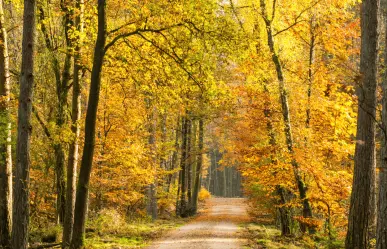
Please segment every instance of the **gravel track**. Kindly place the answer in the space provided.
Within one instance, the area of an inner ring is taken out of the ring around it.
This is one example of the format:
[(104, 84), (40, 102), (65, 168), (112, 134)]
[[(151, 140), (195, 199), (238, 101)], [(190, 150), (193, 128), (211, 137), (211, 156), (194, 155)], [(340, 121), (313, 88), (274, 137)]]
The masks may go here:
[(148, 249), (225, 249), (235, 249), (242, 248), (242, 245), (245, 244), (246, 240), (242, 238), (242, 234), (238, 230), (238, 223), (247, 222), (249, 218), (246, 209), (245, 199), (241, 198), (211, 198), (206, 203), (204, 210), (201, 211), (199, 216), (189, 223), (171, 232), (164, 237), (152, 244)]

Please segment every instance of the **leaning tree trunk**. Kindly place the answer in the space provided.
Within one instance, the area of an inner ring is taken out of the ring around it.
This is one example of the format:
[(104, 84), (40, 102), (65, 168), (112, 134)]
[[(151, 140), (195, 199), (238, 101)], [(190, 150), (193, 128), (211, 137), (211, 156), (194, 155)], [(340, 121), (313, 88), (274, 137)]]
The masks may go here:
[(98, 0), (98, 30), (97, 39), (94, 52), (93, 68), (92, 68), (90, 88), (88, 105), (85, 124), (85, 131), (84, 148), (80, 170), (79, 178), (77, 188), (74, 222), (71, 248), (78, 249), (84, 245), (85, 225), (87, 214), (87, 208), (89, 185), (92, 167), (95, 143), (95, 132), (97, 112), (98, 106), (101, 81), (101, 74), (105, 52), (106, 32), (106, 0)]
[[(276, 185), (276, 193), (279, 198), (279, 207), (278, 209), (280, 218), (281, 234), (282, 236), (286, 236), (291, 235), (291, 212), (290, 208), (286, 205), (288, 202), (289, 190), (282, 186)], [(264, 86), (264, 92), (268, 95), (265, 101), (264, 106), (264, 115), (267, 120), (266, 127), (268, 134), (269, 139), (269, 143), (273, 148), (277, 146), (277, 142), (275, 134), (273, 127), (272, 118), (272, 113), (270, 97), (270, 94), (265, 81)], [(273, 158), (271, 158), (272, 163), (274, 162)]]
[(11, 125), (9, 109), (10, 95), (10, 85), (9, 62), (7, 42), (7, 33), (5, 27), (3, 7), (3, 1), (0, 0), (0, 95), (2, 99), (0, 102), (0, 248), (6, 249), (11, 248), (12, 213), (12, 168), (11, 133)]
[(348, 229), (346, 240), (346, 248), (351, 249), (355, 248), (362, 249), (368, 247), (369, 236), (368, 232), (374, 221), (373, 212), (374, 205), (372, 196), (374, 192), (375, 182), (375, 129), (377, 82), (378, 24), (378, 20), (379, 0), (363, 0), (362, 4), (361, 23), (361, 46), (360, 69), (360, 77), (361, 81), (357, 89), (358, 97), (358, 109), (357, 128), (353, 185), (349, 214)]
[[(270, 51), (272, 55), (272, 60), (275, 66), (279, 87), (280, 99), (284, 124), (284, 131), (286, 139), (286, 143), (289, 153), (292, 154), (294, 153), (294, 144), (292, 134), (290, 115), (290, 110), (288, 101), (287, 90), (285, 86), (285, 80), (283, 72), (282, 64), (277, 53), (275, 49), (275, 45), (272, 24), (272, 20), (269, 19), (266, 8), (265, 0), (260, 0), (260, 4), (263, 18), (265, 22), (266, 26), (268, 45)], [(293, 170), (300, 197), (303, 207), (303, 217), (309, 219), (313, 217), (312, 209), (309, 200), (307, 196), (307, 187), (301, 176), (298, 163), (295, 159), (292, 159)], [(315, 229), (310, 227), (308, 232), (312, 234), (315, 233)]]
[(35, 16), (36, 0), (24, 0), (24, 6), (23, 29), (22, 54), (22, 59), (20, 85), (18, 116), (18, 129), (16, 151), (16, 164), (15, 173), (14, 196), (13, 216), (12, 237), (12, 248), (22, 249), (26, 249), (28, 245), (29, 215), (29, 180), (30, 160), (30, 144), (32, 127), (31, 122), (31, 117), (33, 96), (34, 74), (35, 29)]
[(73, 84), (72, 109), (72, 126), (71, 128), (72, 132), (75, 136), (69, 147), (68, 163), (67, 168), (67, 178), (66, 201), (66, 208), (63, 232), (62, 247), (65, 248), (69, 246), (71, 242), (72, 233), (74, 221), (75, 196), (76, 186), (76, 177), (79, 155), (79, 143), (80, 127), (79, 122), (81, 118), (81, 85), (82, 75), (81, 54), (83, 25), (84, 1), (82, 0), (76, 0), (75, 9), (79, 11), (75, 19), (75, 28), (80, 34), (74, 42), (75, 46), (74, 51), (74, 61)]

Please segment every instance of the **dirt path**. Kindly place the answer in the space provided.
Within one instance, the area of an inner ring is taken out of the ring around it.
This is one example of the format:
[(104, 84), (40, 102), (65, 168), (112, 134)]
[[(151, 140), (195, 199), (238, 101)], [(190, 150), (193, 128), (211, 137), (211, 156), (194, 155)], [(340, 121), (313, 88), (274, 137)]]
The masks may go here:
[(245, 199), (239, 198), (212, 198), (208, 200), (204, 209), (196, 219), (180, 228), (170, 233), (165, 237), (154, 243), (147, 249), (232, 249), (242, 248), (245, 241), (238, 232), (238, 223), (248, 221), (248, 217), (246, 210)]

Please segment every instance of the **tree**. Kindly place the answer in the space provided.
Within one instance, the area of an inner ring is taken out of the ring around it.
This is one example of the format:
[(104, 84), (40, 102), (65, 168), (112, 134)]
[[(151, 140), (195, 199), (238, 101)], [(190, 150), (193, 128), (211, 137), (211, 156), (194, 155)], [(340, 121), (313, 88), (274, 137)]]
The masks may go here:
[[(63, 129), (63, 128), (67, 122), (67, 116), (66, 109), (70, 87), (71, 73), (71, 60), (72, 56), (71, 52), (73, 39), (70, 38), (70, 30), (73, 25), (72, 14), (73, 16), (73, 10), (65, 1), (61, 1), (60, 5), (63, 12), (64, 35), (66, 43), (65, 48), (66, 52), (64, 58), (63, 69), (61, 69), (61, 59), (57, 46), (58, 41), (54, 39), (53, 35), (50, 33), (53, 28), (49, 24), (44, 8), (41, 2), (39, 8), (39, 18), (41, 30), (43, 34), (45, 44), (51, 60), (51, 67), (54, 75), (56, 90), (56, 96), (57, 100), (56, 105), (56, 115), (55, 122), (58, 129)], [(59, 139), (54, 139), (51, 133), (47, 133), (47, 135), (50, 139), (54, 150), (55, 160), (56, 189), (57, 193), (57, 203), (56, 207), (58, 224), (63, 224), (65, 214), (66, 192), (65, 169), (65, 149), (64, 142)]]
[(201, 184), (200, 179), (201, 181), (201, 176), (203, 161), (204, 138), (204, 123), (202, 118), (200, 118), (199, 121), (199, 139), (198, 144), (197, 163), (195, 177), (194, 182), (193, 197), (193, 213), (197, 213), (198, 205), (198, 194), (201, 188)]
[[(276, 71), (279, 85), (280, 99), (284, 124), (284, 131), (286, 139), (286, 143), (288, 150), (290, 154), (294, 154), (294, 144), (290, 116), (290, 110), (288, 100), (288, 95), (287, 90), (285, 84), (285, 80), (283, 71), (283, 67), (275, 48), (275, 44), (273, 32), (272, 22), (275, 15), (276, 8), (275, 3), (273, 6), (272, 15), (273, 16), (269, 17), (266, 6), (265, 0), (260, 0), (260, 4), (261, 8), (262, 16), (266, 25), (267, 36), (268, 42), (268, 46), (272, 55), (272, 60), (275, 66)], [(296, 182), (298, 187), (299, 195), (303, 205), (303, 217), (307, 219), (312, 217), (312, 208), (309, 200), (307, 194), (307, 187), (301, 175), (298, 162), (293, 158), (292, 161), (293, 170)], [(310, 227), (310, 233), (314, 233), (314, 229)]]
[(363, 0), (361, 10), (361, 43), (360, 66), (360, 74), (358, 78), (357, 94), (358, 96), (358, 108), (357, 127), (355, 157), (354, 173), (348, 224), (348, 231), (346, 237), (346, 249), (359, 248), (368, 248), (369, 232), (370, 227), (374, 223), (372, 215), (375, 205), (372, 196), (374, 192), (375, 184), (375, 128), (376, 106), (377, 73), (378, 47), (378, 23), (379, 0)]
[[(381, 143), (380, 154), (379, 187), (377, 211), (377, 226), (376, 237), (377, 249), (382, 249), (387, 247), (387, 132), (387, 70), (384, 70), (383, 78), (381, 83), (382, 89), (382, 108), (381, 131)], [(387, 61), (387, 49), (385, 46), (384, 51), (384, 61)], [(386, 23), (386, 6), (383, 6), (384, 12), (384, 19)], [(384, 43), (387, 44), (387, 32), (385, 31)], [(387, 30), (387, 25), (385, 24), (384, 29)]]
[(62, 247), (68, 247), (71, 242), (72, 233), (74, 221), (74, 213), (76, 193), (76, 177), (79, 155), (79, 147), (80, 125), (79, 123), (81, 118), (81, 91), (82, 69), (81, 59), (82, 45), (82, 37), (84, 22), (83, 18), (84, 6), (84, 0), (75, 0), (75, 10), (77, 11), (74, 24), (77, 35), (75, 41), (71, 43), (75, 44), (74, 53), (74, 67), (73, 78), (72, 115), (72, 125), (71, 129), (74, 135), (73, 141), (71, 143), (69, 149), (67, 171), (66, 201), (66, 209), (64, 222)]
[(85, 225), (87, 216), (87, 207), (89, 187), (90, 178), (92, 167), (95, 143), (95, 132), (97, 112), (99, 100), (99, 96), (101, 81), (101, 76), (103, 61), (105, 54), (105, 45), (107, 32), (106, 29), (107, 26), (106, 21), (106, 0), (98, 0), (98, 31), (97, 38), (94, 50), (93, 68), (92, 68), (90, 88), (88, 106), (86, 115), (84, 147), (81, 164), (76, 194), (75, 211), (71, 248), (76, 249), (81, 248), (84, 244)]
[(29, 190), (30, 150), (30, 145), (32, 128), (31, 123), (31, 117), (33, 98), (34, 76), (34, 62), (35, 34), (36, 30), (35, 19), (36, 0), (24, 0), (23, 30), (22, 51), (22, 58), (20, 84), (18, 115), (17, 128), (16, 163), (15, 176), (14, 195), (12, 237), (12, 248), (26, 249), (28, 245), (29, 217)]
[(12, 215), (12, 168), (11, 133), (11, 126), (9, 104), (10, 106), (10, 84), (9, 61), (7, 41), (7, 32), (5, 26), (5, 21), (3, 7), (3, 1), (0, 0), (0, 95), (2, 99), (0, 101), (0, 248), (11, 248)]

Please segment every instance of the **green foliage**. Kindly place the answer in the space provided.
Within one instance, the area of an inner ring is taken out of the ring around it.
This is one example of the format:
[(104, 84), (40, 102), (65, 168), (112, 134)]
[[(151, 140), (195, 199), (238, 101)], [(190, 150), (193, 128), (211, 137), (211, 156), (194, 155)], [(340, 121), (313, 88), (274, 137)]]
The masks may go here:
[(61, 239), (62, 231), (62, 227), (57, 225), (55, 226), (51, 226), (41, 229), (36, 229), (38, 228), (33, 229), (30, 233), (29, 240), (31, 244), (42, 243), (48, 243), (59, 242)]
[(88, 232), (86, 236), (86, 248), (92, 249), (107, 248), (135, 248), (147, 245), (150, 241), (160, 237), (162, 235), (167, 231), (178, 227), (184, 224), (188, 220), (181, 219), (159, 220), (155, 222), (148, 222), (144, 220), (140, 220), (136, 222), (126, 222), (122, 215), (118, 211), (111, 209), (107, 210), (103, 210), (93, 219), (88, 224)]
[(98, 213), (96, 218), (93, 220), (89, 222), (89, 226), (93, 227), (95, 229), (100, 233), (105, 234), (112, 234), (116, 233), (121, 230), (126, 225), (125, 220), (121, 214), (115, 209), (103, 209)]

